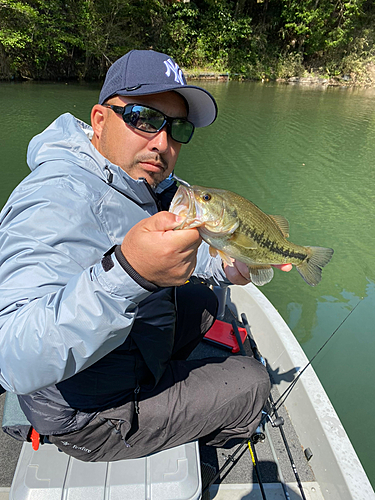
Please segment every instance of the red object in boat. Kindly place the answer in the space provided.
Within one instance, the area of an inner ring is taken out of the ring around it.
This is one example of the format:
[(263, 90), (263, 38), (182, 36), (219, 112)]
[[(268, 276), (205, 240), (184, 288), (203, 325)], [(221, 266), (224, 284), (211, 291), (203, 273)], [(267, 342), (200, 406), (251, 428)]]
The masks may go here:
[[(231, 324), (218, 320), (216, 320), (211, 328), (203, 338), (208, 341), (222, 346), (229, 349), (234, 353), (240, 352), (240, 349), (233, 328)], [(247, 333), (245, 328), (238, 327), (238, 328), (242, 342), (246, 339)]]
[(39, 447), (40, 441), (40, 436), (38, 432), (33, 428), (32, 427), (31, 432), (29, 438), (32, 444), (32, 446), (33, 450), (37, 451)]

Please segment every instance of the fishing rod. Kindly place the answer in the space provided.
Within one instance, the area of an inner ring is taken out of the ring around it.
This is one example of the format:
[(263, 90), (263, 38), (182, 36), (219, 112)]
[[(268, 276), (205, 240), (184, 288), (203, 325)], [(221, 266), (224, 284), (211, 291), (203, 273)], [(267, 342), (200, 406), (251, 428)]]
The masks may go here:
[[(286, 482), (283, 475), (279, 462), (275, 448), (272, 441), (271, 436), (267, 427), (265, 425), (264, 430), (266, 435), (268, 439), (268, 443), (270, 447), (277, 469), (278, 477), (284, 493), (286, 500), (291, 500), (289, 493), (286, 486)], [(272, 421), (271, 424), (272, 426)]]
[(253, 465), (257, 478), (262, 497), (264, 500), (268, 500), (266, 498), (264, 487), (262, 482), (259, 468), (258, 463), (259, 463), (256, 452), (255, 447), (255, 443), (253, 447), (250, 438), (247, 443), (250, 453)]
[(245, 438), (238, 446), (234, 452), (233, 453), (226, 456), (226, 460), (224, 463), (214, 476), (204, 488), (202, 491), (202, 497), (203, 499), (204, 495), (220, 476), (228, 466), (230, 464), (232, 464), (232, 468), (235, 464), (243, 454), (245, 450), (242, 450), (242, 451), (241, 455), (237, 457), (243, 446), (243, 445), (247, 443), (249, 439)]
[[(287, 452), (290, 463), (300, 491), (303, 500), (306, 500), (306, 496), (305, 496), (303, 488), (293, 457), (288, 443), (286, 437), (283, 427), (283, 423), (278, 426), (285, 448)], [(270, 392), (269, 399), (271, 404), (271, 408), (273, 409), (276, 419), (280, 418), (278, 415), (277, 409), (275, 408), (273, 398)], [(285, 485), (283, 484), (284, 493), (286, 494), (287, 498), (289, 498), (289, 494), (287, 492)]]
[[(292, 381), (275, 403), (272, 394), (269, 395), (269, 399), (271, 406), (272, 414), (266, 414), (266, 418), (270, 419), (272, 426), (272, 420), (271, 416), (274, 415), (276, 418), (275, 422), (280, 418), (277, 411), (284, 403), (304, 371), (311, 365), (314, 360), (345, 322), (358, 306), (362, 300), (361, 298), (323, 344), (305, 366), (298, 374), (296, 378)], [(283, 427), (283, 422), (276, 426), (279, 428), (282, 439), (294, 474), (303, 500), (307, 500), (304, 493), (302, 484), (288, 443), (286, 437)], [(245, 327), (249, 339), (250, 345), (255, 357), (266, 367), (266, 361), (261, 355), (258, 349), (255, 341), (253, 337), (245, 314), (241, 314), (241, 320)]]
[[(302, 484), (287, 440), (283, 427), (284, 421), (282, 417), (279, 417), (277, 410), (275, 407), (273, 398), (270, 392), (268, 399), (270, 403), (271, 408), (276, 418), (274, 422), (269, 414), (270, 413), (266, 413), (266, 418), (269, 418), (272, 426), (278, 428), (292, 468), (299, 489), (303, 500), (306, 500)], [(246, 315), (243, 313), (241, 316), (242, 323), (244, 324), (247, 333), (251, 348), (253, 352), (255, 358), (259, 361), (267, 368), (267, 364), (265, 360), (261, 355), (257, 347), (257, 345), (252, 335), (248, 321)], [(282, 483), (284, 494), (287, 500), (290, 498), (285, 485), (282, 481)]]
[[(226, 461), (202, 491), (202, 497), (210, 487), (221, 475), (228, 466), (228, 464), (232, 464), (232, 468), (243, 455), (244, 451), (236, 458), (236, 457), (245, 444), (248, 447), (253, 465), (253, 469), (256, 475), (261, 495), (263, 500), (267, 500), (267, 499), (260, 471), (259, 462), (256, 451), (255, 446), (258, 442), (262, 442), (266, 439), (262, 429), (263, 418), (256, 431), (250, 438), (245, 438), (238, 446), (233, 454), (229, 454), (226, 458)], [(242, 321), (245, 327), (248, 326), (247, 333), (254, 356), (259, 361), (265, 365), (265, 361), (260, 354), (257, 348), (255, 341), (252, 336), (248, 324), (246, 316), (242, 314)], [(240, 350), (241, 355), (245, 356), (247, 355), (235, 320), (231, 322), (235, 337), (236, 337)], [(270, 420), (273, 427), (278, 427), (284, 423), (282, 417), (277, 417), (274, 422), (266, 411), (261, 411)], [(289, 494), (283, 481), (281, 480), (283, 490), (286, 500), (290, 500)], [(287, 448), (288, 456), (292, 456), (289, 447)], [(307, 500), (306, 499), (302, 490), (302, 496), (303, 500)], [(287, 442), (283, 441), (285, 445), (288, 446)], [(279, 476), (282, 477), (281, 470)]]
[[(276, 412), (285, 401), (301, 376), (308, 367), (346, 321), (358, 306), (363, 299), (362, 297), (358, 302), (336, 328), (327, 340), (323, 344), (303, 369), (299, 372), (297, 376), (289, 385), (276, 402), (271, 403), (271, 409), (276, 417)], [(202, 496), (220, 476), (230, 463), (232, 468), (235, 465), (240, 457), (237, 456), (243, 446), (248, 443), (249, 438), (245, 438), (238, 446), (236, 450), (232, 454), (228, 455), (226, 461), (207, 485), (202, 492)], [(248, 337), (252, 351), (256, 359), (257, 359), (265, 365), (265, 361), (259, 352), (259, 351), (251, 333), (247, 320), (246, 315), (242, 314), (241, 317), (243, 323), (248, 334)], [(262, 418), (258, 427), (257, 432), (266, 422), (269, 418), (273, 427), (281, 426), (284, 423), (282, 417), (277, 417), (273, 422), (270, 413), (264, 412), (265, 414)], [(286, 499), (289, 500), (289, 496), (284, 484), (283, 488)], [(292, 468), (294, 472), (297, 471), (293, 462)], [(302, 491), (303, 498), (306, 498)], [(300, 483), (299, 476), (298, 479)]]

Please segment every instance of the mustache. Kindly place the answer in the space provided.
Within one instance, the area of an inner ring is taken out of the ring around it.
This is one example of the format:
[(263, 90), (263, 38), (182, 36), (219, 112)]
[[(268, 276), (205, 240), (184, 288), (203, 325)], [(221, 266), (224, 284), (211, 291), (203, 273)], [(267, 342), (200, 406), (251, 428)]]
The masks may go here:
[(165, 171), (168, 167), (168, 162), (159, 154), (149, 154), (145, 155), (137, 156), (135, 160), (135, 163), (146, 162), (153, 162), (159, 164), (161, 164)]

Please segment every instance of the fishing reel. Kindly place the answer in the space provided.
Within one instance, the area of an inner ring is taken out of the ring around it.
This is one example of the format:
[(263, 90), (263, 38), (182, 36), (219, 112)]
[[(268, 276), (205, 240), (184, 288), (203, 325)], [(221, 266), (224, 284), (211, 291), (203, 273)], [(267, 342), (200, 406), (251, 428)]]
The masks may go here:
[(252, 435), (251, 440), (254, 444), (256, 444), (260, 442), (264, 442), (266, 437), (265, 434), (265, 426), (266, 422), (270, 422), (273, 428), (277, 428), (283, 425), (284, 425), (284, 418), (279, 416), (273, 420), (269, 413), (264, 410), (262, 410), (262, 414), (263, 416), (260, 424), (257, 428), (254, 434)]
[(266, 412), (263, 411), (262, 414), (263, 412), (266, 416), (266, 419), (270, 422), (272, 427), (275, 428), (276, 426), (276, 428), (281, 426), (284, 425), (284, 421), (283, 417), (279, 416), (273, 420), (272, 419), (270, 415)]
[(266, 437), (264, 432), (264, 427), (259, 425), (255, 432), (251, 437), (251, 442), (254, 444), (260, 443), (264, 442)]

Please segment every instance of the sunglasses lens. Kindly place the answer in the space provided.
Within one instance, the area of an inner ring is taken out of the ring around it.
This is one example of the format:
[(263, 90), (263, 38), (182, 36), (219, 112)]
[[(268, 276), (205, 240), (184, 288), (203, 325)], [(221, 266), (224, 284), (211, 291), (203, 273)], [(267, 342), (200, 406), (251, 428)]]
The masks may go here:
[(138, 105), (133, 105), (130, 109), (125, 111), (124, 117), (125, 121), (136, 129), (151, 133), (156, 132), (162, 127), (165, 121), (163, 114), (153, 109)]
[(182, 143), (188, 143), (193, 135), (194, 129), (194, 125), (188, 121), (183, 119), (179, 119), (175, 118), (177, 119), (173, 119), (171, 126), (171, 137), (176, 141)]
[(194, 129), (194, 125), (185, 119), (173, 118), (173, 119), (165, 117), (163, 113), (155, 109), (136, 104), (134, 105), (131, 104), (126, 106), (123, 114), (123, 118), (126, 123), (139, 130), (150, 133), (154, 133), (159, 131), (166, 124), (168, 120), (171, 137), (176, 141), (182, 143), (188, 143), (193, 135)]

